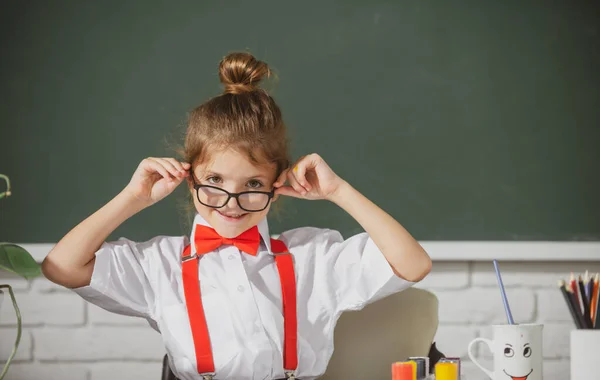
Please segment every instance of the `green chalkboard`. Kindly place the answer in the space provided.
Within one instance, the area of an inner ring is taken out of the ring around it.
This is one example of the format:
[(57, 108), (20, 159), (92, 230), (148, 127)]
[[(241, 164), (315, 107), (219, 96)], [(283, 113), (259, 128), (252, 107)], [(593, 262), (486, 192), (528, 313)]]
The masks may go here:
[[(171, 146), (178, 141), (188, 110), (221, 91), (217, 75), (218, 60), (230, 51), (247, 50), (271, 64), (279, 78), (272, 92), (285, 114), (294, 155), (319, 152), (340, 175), (399, 220), (420, 240), (600, 240), (600, 3), (596, 1), (408, 1), (232, 2), (106, 1), (3, 1), (0, 16), (0, 99), (0, 172), (11, 176), (14, 195), (0, 202), (0, 237), (4, 240), (26, 243), (56, 242), (73, 226), (107, 202), (125, 186), (140, 160), (148, 156), (172, 155)], [(358, 224), (332, 203), (286, 200), (270, 222), (273, 233), (303, 225), (336, 228), (347, 236), (360, 230)], [(183, 190), (127, 221), (112, 236), (143, 240), (159, 234), (185, 234), (187, 219), (179, 204), (185, 199)]]

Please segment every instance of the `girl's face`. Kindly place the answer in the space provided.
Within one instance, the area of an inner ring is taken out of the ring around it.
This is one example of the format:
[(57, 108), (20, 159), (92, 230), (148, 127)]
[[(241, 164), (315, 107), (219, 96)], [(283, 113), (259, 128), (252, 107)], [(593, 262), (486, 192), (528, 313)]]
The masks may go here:
[[(211, 153), (211, 160), (198, 164), (192, 168), (193, 180), (197, 185), (209, 185), (211, 188), (201, 188), (197, 191), (193, 186), (190, 187), (196, 210), (220, 235), (226, 238), (233, 238), (259, 223), (268, 213), (271, 203), (274, 199), (269, 200), (267, 195), (256, 193), (247, 194), (239, 197), (242, 207), (234, 197), (230, 197), (229, 201), (224, 205), (228, 195), (219, 189), (225, 190), (230, 193), (239, 193), (247, 191), (270, 192), (275, 181), (276, 169), (276, 164), (255, 165), (245, 154), (233, 149), (227, 149)], [(251, 212), (246, 210), (262, 208), (267, 205), (263, 211)], [(213, 206), (225, 206), (217, 208), (210, 207), (204, 204), (209, 204)]]

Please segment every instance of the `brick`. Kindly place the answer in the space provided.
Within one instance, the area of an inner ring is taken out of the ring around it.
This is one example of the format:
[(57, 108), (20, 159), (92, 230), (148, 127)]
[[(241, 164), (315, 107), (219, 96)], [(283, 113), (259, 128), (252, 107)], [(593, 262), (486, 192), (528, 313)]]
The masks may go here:
[[(469, 359), (467, 360), (461, 360), (461, 379), (471, 380), (488, 379), (484, 372)], [(485, 368), (489, 370), (493, 370), (493, 361), (489, 359), (477, 358), (477, 362)]]
[[(591, 272), (600, 272), (600, 262), (588, 263), (582, 262), (499, 262), (503, 283), (507, 287), (513, 287), (526, 286), (535, 288), (539, 287), (556, 288), (557, 282), (561, 279), (567, 280), (572, 270), (578, 275), (588, 270)], [(479, 262), (474, 263), (472, 275), (472, 285), (477, 286), (497, 286), (497, 281), (493, 265), (487, 262)]]
[(467, 349), (469, 342), (477, 337), (478, 328), (474, 326), (465, 326), (439, 325), (435, 338), (436, 346), (446, 357), (455, 357), (468, 358)]
[(71, 329), (67, 328), (47, 328), (33, 331), (34, 345), (34, 357), (39, 360), (58, 360), (81, 361), (110, 360), (158, 360), (162, 358), (165, 352), (160, 335), (149, 327), (97, 327), (92, 329), (88, 328)]
[(68, 363), (38, 363), (18, 364), (12, 364), (5, 380), (33, 380), (37, 379), (50, 380), (86, 380), (88, 377), (88, 370), (84, 365)]
[[(17, 300), (24, 326), (39, 325), (45, 324), (50, 325), (82, 325), (84, 322), (84, 300), (75, 294), (63, 294), (59, 293), (51, 294), (25, 293), (18, 295)], [(8, 307), (3, 307), (0, 311), (0, 326), (12, 326), (16, 325), (16, 317), (13, 309)]]
[(566, 323), (564, 324), (544, 324), (543, 344), (544, 356), (546, 358), (570, 358), (570, 333), (575, 327), (571, 324)]
[[(0, 328), (0, 337), (3, 337), (0, 341), (0, 363), (5, 363), (12, 352), (18, 330), (16, 328)], [(17, 351), (13, 360), (13, 362), (25, 362), (33, 360), (32, 351), (32, 339), (30, 331), (26, 330), (23, 330)]]
[(469, 284), (469, 268), (468, 263), (454, 262), (442, 262), (434, 261), (431, 273), (424, 279), (414, 286), (421, 288), (428, 289), (455, 289), (466, 288)]
[(31, 284), (31, 288), (32, 292), (43, 293), (62, 292), (71, 294), (72, 290), (59, 285), (52, 282), (44, 277), (40, 277), (33, 280)]
[(544, 360), (543, 367), (544, 380), (566, 380), (570, 378), (570, 361), (566, 360)]
[(558, 288), (554, 289), (537, 290), (538, 307), (538, 314), (537, 312), (538, 321), (543, 322), (571, 322), (575, 326), (564, 298), (560, 290)]
[(110, 312), (90, 303), (87, 303), (88, 313), (88, 317), (90, 322), (95, 325), (121, 325), (144, 326), (148, 326), (148, 322), (145, 319), (137, 317), (126, 316)]
[[(436, 294), (439, 300), (439, 316), (440, 322), (461, 323), (477, 323), (481, 324), (506, 323), (506, 317), (500, 293), (497, 289), (473, 288), (462, 291), (437, 291)], [(508, 289), (507, 294), (513, 318), (517, 323), (523, 323), (533, 321), (535, 314), (535, 298), (532, 289)]]
[(108, 379), (113, 380), (150, 379), (157, 380), (160, 378), (162, 371), (162, 361), (159, 360), (155, 362), (142, 362), (112, 363), (111, 362), (92, 364), (90, 367), (90, 380), (104, 380)]
[[(492, 360), (493, 356), (491, 350), (488, 345), (482, 342), (478, 344), (479, 350), (479, 356), (480, 358), (488, 360)], [(480, 337), (485, 338), (491, 340), (493, 339), (493, 330), (491, 326), (485, 326), (481, 328), (480, 333)]]

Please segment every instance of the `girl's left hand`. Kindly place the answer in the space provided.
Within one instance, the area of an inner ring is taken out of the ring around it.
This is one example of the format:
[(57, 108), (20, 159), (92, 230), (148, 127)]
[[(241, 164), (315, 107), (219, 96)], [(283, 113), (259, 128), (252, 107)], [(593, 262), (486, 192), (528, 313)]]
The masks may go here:
[[(340, 177), (336, 175), (323, 159), (317, 154), (314, 153), (309, 155), (301, 157), (292, 167), (294, 169), (287, 169), (283, 171), (277, 180), (273, 185), (276, 189), (274, 194), (290, 196), (303, 199), (317, 200), (320, 199), (330, 199), (341, 186), (344, 182)], [(287, 179), (289, 185), (283, 186)]]

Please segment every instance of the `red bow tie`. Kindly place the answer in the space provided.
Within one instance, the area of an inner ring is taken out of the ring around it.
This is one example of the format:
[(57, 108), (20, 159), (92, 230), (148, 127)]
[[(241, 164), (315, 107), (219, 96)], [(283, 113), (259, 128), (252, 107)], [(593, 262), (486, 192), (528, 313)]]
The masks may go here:
[(194, 240), (197, 255), (204, 254), (213, 251), (224, 244), (233, 245), (244, 252), (255, 256), (257, 253), (260, 241), (260, 235), (257, 226), (255, 226), (244, 232), (235, 238), (230, 239), (220, 236), (213, 228), (201, 225), (196, 225)]

